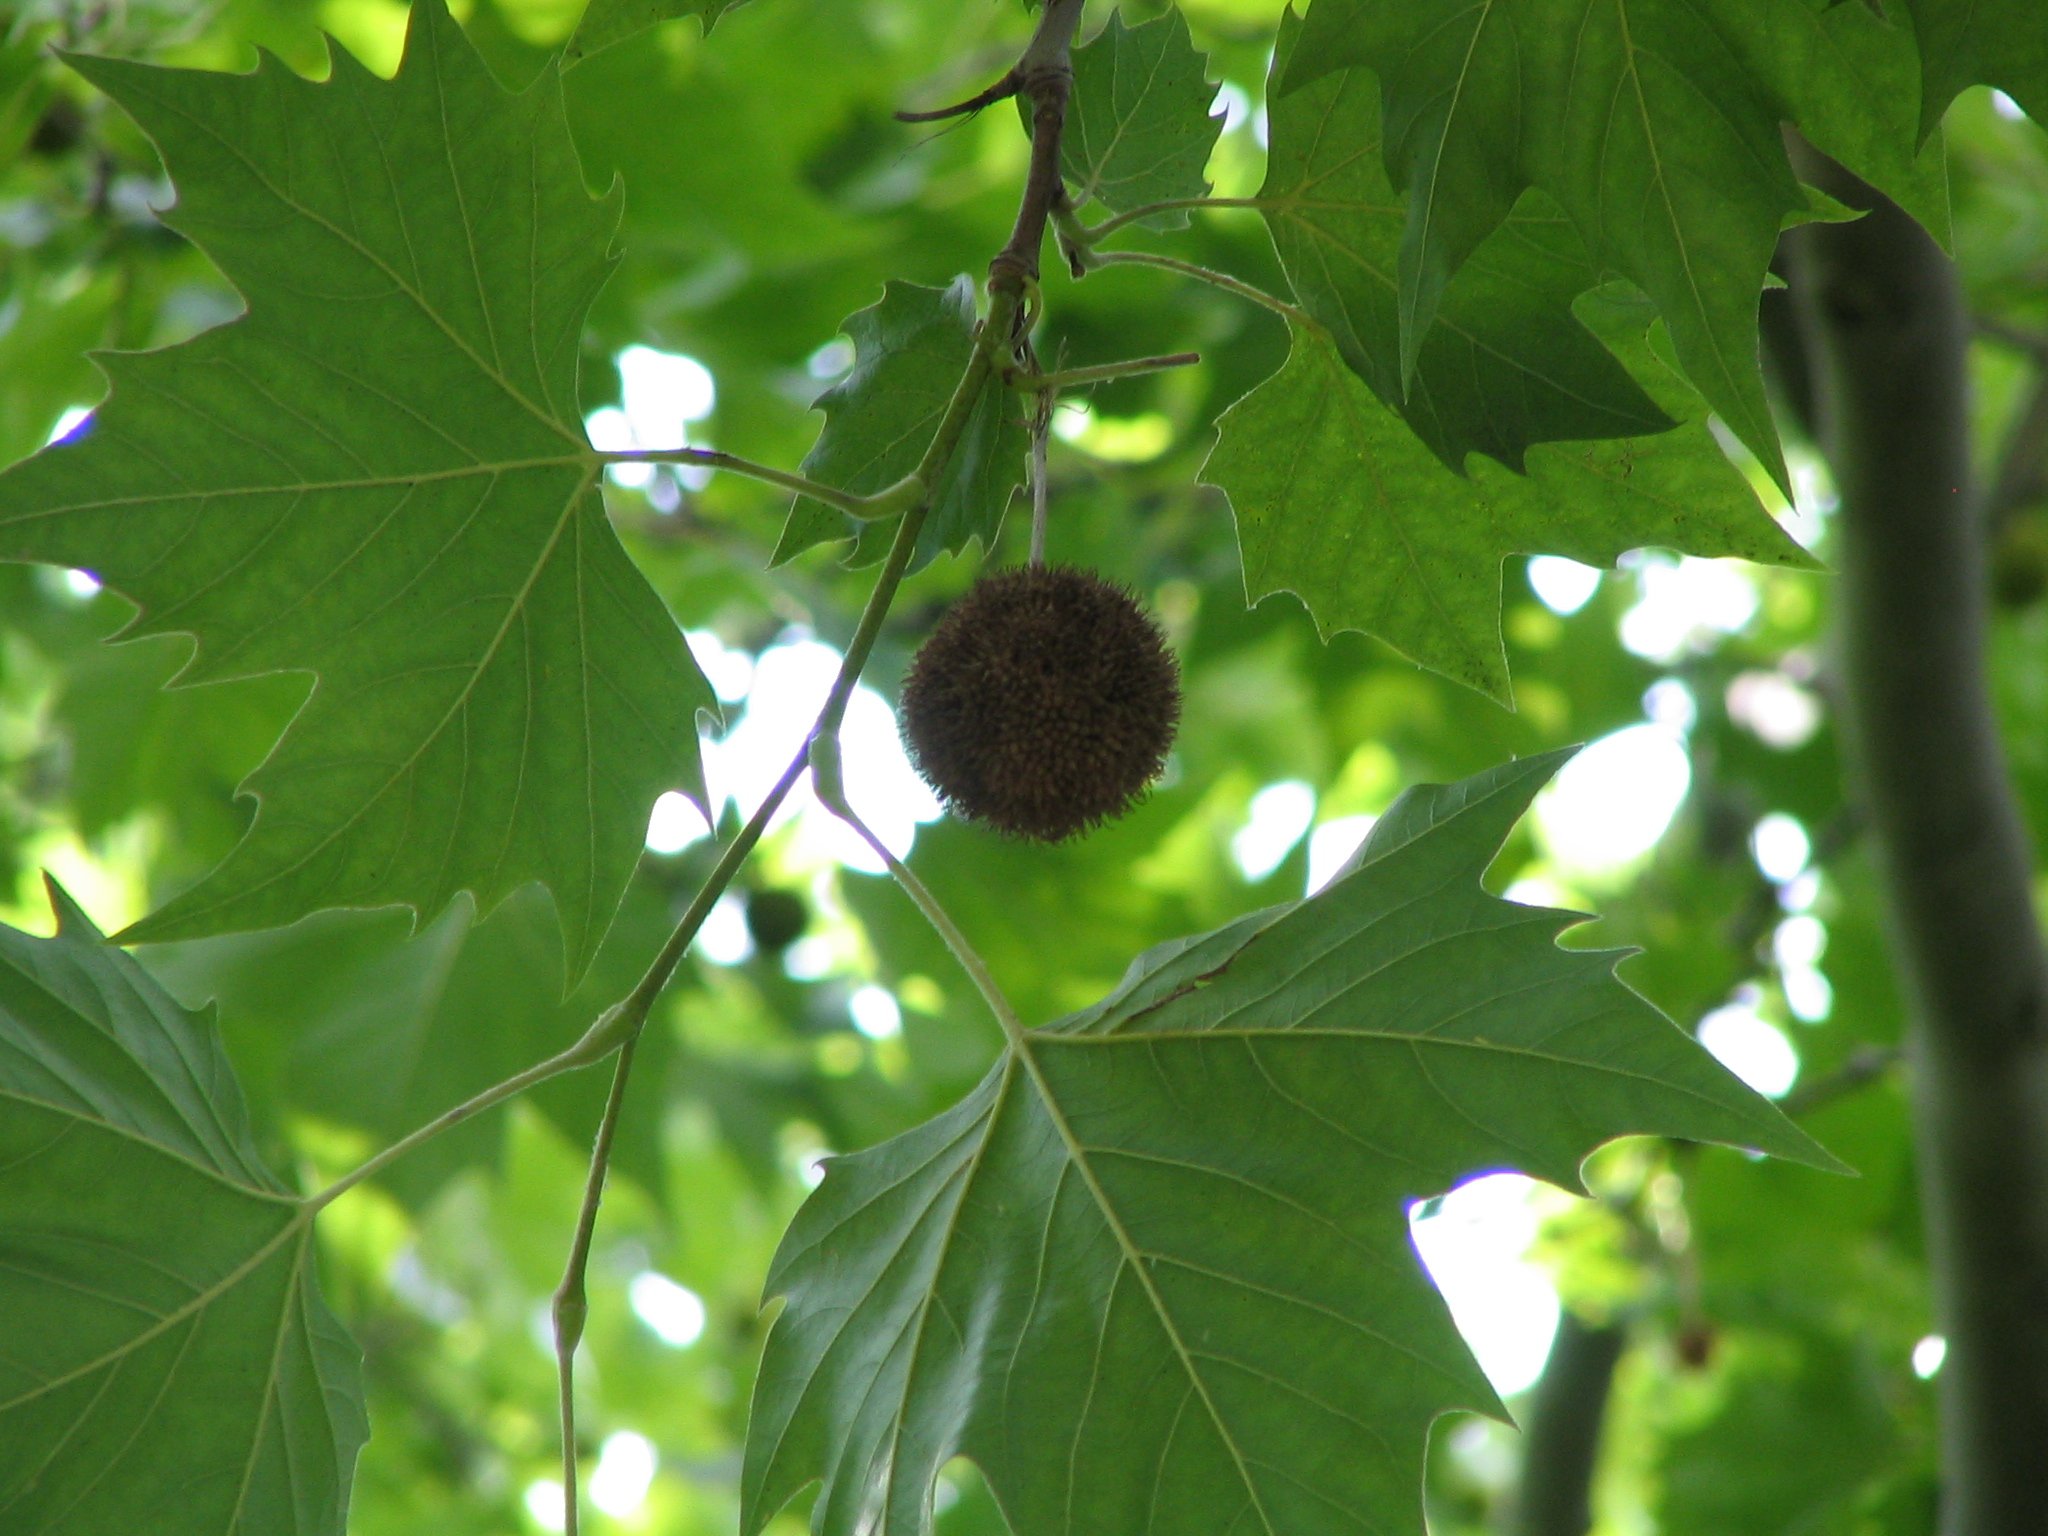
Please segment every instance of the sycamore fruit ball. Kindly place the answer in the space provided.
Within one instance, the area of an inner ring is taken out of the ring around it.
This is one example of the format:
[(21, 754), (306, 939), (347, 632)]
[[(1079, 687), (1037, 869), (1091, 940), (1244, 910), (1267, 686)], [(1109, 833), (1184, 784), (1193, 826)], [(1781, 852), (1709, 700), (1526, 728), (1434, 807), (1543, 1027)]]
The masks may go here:
[(1020, 567), (985, 576), (945, 614), (912, 663), (900, 697), (904, 744), (913, 765), (950, 810), (1012, 836), (1056, 843), (1125, 813), (1159, 774), (1175, 735), (1181, 704), (1178, 667), (1159, 628), (1124, 588), (1072, 567)]
[(809, 926), (810, 916), (808, 904), (800, 891), (771, 887), (750, 891), (745, 898), (744, 915), (747, 930), (758, 951), (772, 955), (779, 954), (801, 937)]

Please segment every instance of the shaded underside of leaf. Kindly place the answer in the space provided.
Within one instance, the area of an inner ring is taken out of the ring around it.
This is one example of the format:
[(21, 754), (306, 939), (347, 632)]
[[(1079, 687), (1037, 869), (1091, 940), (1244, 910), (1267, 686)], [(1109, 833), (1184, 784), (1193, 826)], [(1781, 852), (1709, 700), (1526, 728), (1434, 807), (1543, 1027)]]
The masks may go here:
[[(975, 284), (963, 274), (946, 289), (890, 281), (880, 302), (849, 317), (842, 328), (856, 348), (852, 371), (813, 402), (826, 416), (820, 435), (801, 467), (807, 478), (864, 496), (886, 489), (916, 470), (969, 362), (975, 342)], [(984, 383), (973, 412), (932, 495), (932, 506), (918, 540), (912, 569), (920, 568), (942, 551), (961, 553), (971, 541), (991, 549), (1012, 495), (1022, 485), (1028, 446), (1022, 404), (999, 379)], [(819, 544), (853, 538), (848, 563), (858, 566), (880, 561), (892, 535), (893, 521), (861, 522), (817, 501), (799, 497), (793, 505), (770, 563), (778, 565)]]
[(575, 396), (582, 317), (605, 277), (618, 200), (585, 192), (552, 70), (517, 97), (501, 91), (438, 0), (415, 7), (404, 65), (386, 83), (337, 50), (331, 79), (315, 85), (267, 59), (253, 75), (232, 76), (79, 58), (76, 67), (124, 105), (158, 144), (181, 192), (170, 222), (206, 250), (249, 301), (246, 317), (163, 352), (103, 358), (113, 391), (85, 434), (0, 475), (0, 557), (87, 568), (140, 606), (132, 634), (182, 633), (197, 638), (185, 684), (295, 669), (316, 675), (310, 699), (246, 789), (260, 804), (250, 835), (214, 873), (129, 932), (155, 941), (287, 923), (321, 907), (405, 904), (430, 917), (466, 888), (486, 905), (537, 879), (554, 894), (573, 976), (596, 950), (637, 860), (651, 800), (673, 786), (702, 795), (694, 717), (716, 703), (664, 606), (628, 561), (606, 522)]
[(1519, 101), (1522, 67), (1519, 16), (1508, 0), (1482, 0), (1444, 14), (1424, 14), (1416, 8), (1326, 1), (1309, 7), (1298, 46), (1276, 66), (1274, 96), (1351, 64), (1373, 68), (1384, 99), (1382, 159), (1393, 190), (1407, 194), (1397, 262), (1397, 319), (1402, 387), (1406, 390), (1447, 287), (1462, 265), (1509, 214), (1521, 187), (1522, 127), (1519, 117), (1498, 106)]
[(273, 1533), (341, 1536), (355, 1456), (367, 1435), (356, 1349), (317, 1294), (308, 1214), (263, 1166), (249, 1136), (242, 1099), (209, 1023), (181, 1009), (130, 960), (109, 946), (61, 893), (53, 893), (61, 928), (47, 941), (0, 929), (0, 1308), (8, 1334), (0, 1359), (0, 1525), (40, 1533), (162, 1532), (166, 1536)]
[[(1385, 93), (1384, 164), (1402, 205), (1396, 318), (1403, 371), (1414, 368), (1459, 274), (1533, 184), (1554, 197), (1584, 240), (1598, 277), (1623, 275), (1652, 295), (1682, 363), (1699, 389), (1782, 486), (1786, 480), (1757, 362), (1756, 297), (1782, 224), (1810, 213), (1780, 140), (1783, 120), (1911, 211), (1941, 240), (1947, 237), (1946, 183), (1938, 146), (1922, 146), (1921, 71), (1912, 30), (1861, 5), (1812, 0), (1480, 0), (1450, 10), (1321, 0), (1309, 10), (1297, 59), (1279, 77), (1286, 93), (1356, 66), (1374, 71)], [(2048, 76), (2048, 49), (2034, 6), (2010, 0), (2008, 16), (1978, 19), (1979, 6), (1922, 0), (1913, 8), (1931, 65), (1926, 94), (1934, 119), (1962, 79), (1988, 78), (1972, 50), (1994, 36), (2014, 45), (1998, 66), (2013, 78)]]
[[(1380, 98), (1371, 73), (1356, 69), (1325, 77), (1270, 101), (1270, 165), (1258, 197), (1282, 262), (1303, 307), (1335, 337), (1346, 362), (1454, 469), (1476, 451), (1518, 468), (1529, 445), (1544, 441), (1622, 437), (1658, 431), (1670, 423), (1629, 373), (1572, 314), (1572, 299), (1595, 281), (1574, 233), (1552, 209), (1530, 208), (1494, 234), (1452, 283), (1403, 388), (1398, 275), (1405, 216), (1383, 170), (1379, 148)], [(1282, 79), (1300, 29), (1284, 22), (1273, 77)]]
[(1895, 9), (1889, 22), (1868, 5), (1805, 0), (1795, 5), (1775, 0), (1728, 0), (1729, 35), (1752, 75), (1772, 96), (1782, 119), (1797, 123), (1800, 135), (1893, 199), (1946, 247), (1951, 241), (1946, 156), (1940, 137), (1921, 138), (1918, 113), (1923, 96), (1921, 62), (1912, 31)]
[(1516, 819), (1569, 752), (1527, 760), (1399, 801), (1345, 874), (1319, 895), (1147, 953), (1104, 1003), (1032, 1033), (953, 1111), (876, 1149), (834, 1161), (788, 1233), (768, 1285), (786, 1298), (760, 1372), (748, 1442), (742, 1528), (750, 1534), (809, 1481), (823, 1479), (814, 1521), (822, 1536), (929, 1531), (933, 1476), (954, 1453), (978, 1463), (1015, 1531), (1100, 1530), (1159, 1535), (1419, 1531), (1421, 1461), (1431, 1421), (1454, 1409), (1501, 1412), (1409, 1246), (1406, 1204), (1482, 1171), (1513, 1166), (1577, 1188), (1577, 1165), (1602, 1140), (1635, 1131), (1751, 1145), (1823, 1167), (1840, 1166), (1613, 977), (1614, 954), (1559, 950), (1555, 936), (1577, 918), (1491, 899), (1479, 879)]
[(1701, 9), (1656, 0), (1534, 0), (1529, 16), (1530, 74), (1549, 88), (1525, 97), (1529, 163), (1535, 180), (1569, 211), (1602, 271), (1626, 275), (1654, 298), (1688, 376), (1782, 488), (1789, 486), (1761, 376), (1757, 338), (1757, 299), (1781, 226), (1806, 203), (1786, 159), (1776, 114), (1724, 29)]

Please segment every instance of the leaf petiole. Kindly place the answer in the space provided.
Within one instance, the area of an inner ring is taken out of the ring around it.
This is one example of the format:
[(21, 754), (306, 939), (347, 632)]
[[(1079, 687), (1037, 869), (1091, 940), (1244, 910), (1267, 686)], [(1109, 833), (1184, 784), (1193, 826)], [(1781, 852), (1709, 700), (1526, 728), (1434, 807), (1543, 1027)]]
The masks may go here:
[(1226, 273), (1161, 254), (1138, 251), (1123, 251), (1090, 256), (1092, 264), (1148, 266), (1173, 272), (1211, 285), (1261, 306), (1297, 325), (1317, 329), (1311, 316), (1300, 307)]
[(1266, 200), (1255, 198), (1194, 197), (1165, 200), (1132, 208), (1093, 225), (1085, 224), (1070, 213), (1058, 223), (1063, 240), (1085, 249), (1091, 248), (1110, 235), (1130, 225), (1159, 214), (1185, 210), (1221, 210), (1258, 209), (1267, 205)]
[[(561, 1433), (565, 1536), (577, 1536), (580, 1522), (574, 1400), (574, 1355), (584, 1331), (588, 1310), (586, 1283), (588, 1255), (638, 1038), (637, 1031), (623, 1040), (594, 1144), (569, 1258), (552, 1302), (558, 1382), (558, 1413)], [(618, 1010), (608, 1010), (604, 1018), (610, 1019)]]
[(906, 480), (868, 497), (829, 486), (794, 472), (784, 471), (717, 450), (681, 447), (671, 449), (593, 450), (592, 457), (602, 465), (643, 463), (684, 464), (725, 471), (767, 483), (824, 503), (857, 519), (872, 521), (896, 515), (912, 500), (905, 495)]
[(816, 738), (810, 747), (814, 789), (821, 804), (848, 825), (882, 861), (890, 874), (930, 923), (980, 993), (1001, 1026), (1008, 1044), (1021, 1053), (1025, 1050), (1024, 1025), (979, 954), (936, 897), (853, 810), (845, 796), (839, 758), (839, 743), (836, 734)]
[(305, 1199), (307, 1214), (315, 1213), (342, 1195), (438, 1135), (544, 1081), (595, 1062), (614, 1048), (615, 1042), (592, 1044), (616, 1010), (610, 1010), (576, 1044), (482, 1091), (415, 1129)]

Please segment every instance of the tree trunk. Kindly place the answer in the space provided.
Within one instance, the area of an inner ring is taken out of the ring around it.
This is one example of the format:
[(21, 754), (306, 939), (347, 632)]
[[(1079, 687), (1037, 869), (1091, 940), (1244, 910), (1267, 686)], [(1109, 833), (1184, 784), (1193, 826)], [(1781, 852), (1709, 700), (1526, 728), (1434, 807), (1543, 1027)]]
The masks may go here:
[(1507, 1536), (1584, 1536), (1591, 1525), (1591, 1490), (1613, 1378), (1628, 1338), (1622, 1324), (1593, 1325), (1567, 1309), (1562, 1314), (1548, 1362), (1526, 1415), (1521, 1478), (1504, 1527)]
[(1852, 798), (1866, 811), (1881, 868), (1893, 946), (1908, 1005), (1914, 1112), (1938, 1327), (1949, 1343), (1940, 1379), (1944, 1536), (2003, 1536), (2048, 1530), (2048, 1027), (2048, 970), (2030, 890), (2032, 859), (1997, 736), (1985, 672), (1986, 588), (1981, 499), (1970, 478), (1966, 357), (1970, 326), (1955, 268), (1913, 221), (1833, 166), (1813, 160), (1806, 175), (1868, 216), (1800, 231), (1795, 289), (1819, 365), (1820, 432), (1841, 494), (1839, 644)]

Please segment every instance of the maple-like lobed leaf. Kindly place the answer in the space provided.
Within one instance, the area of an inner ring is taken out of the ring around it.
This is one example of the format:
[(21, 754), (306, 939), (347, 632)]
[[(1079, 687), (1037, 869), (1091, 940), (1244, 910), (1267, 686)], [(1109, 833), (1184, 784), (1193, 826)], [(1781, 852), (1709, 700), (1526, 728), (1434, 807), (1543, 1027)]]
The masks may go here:
[(1787, 160), (1773, 106), (1724, 31), (1691, 5), (1619, 0), (1543, 0), (1530, 19), (1534, 78), (1557, 83), (1558, 93), (1526, 109), (1533, 178), (1570, 213), (1601, 271), (1629, 277), (1655, 299), (1686, 373), (1789, 497), (1790, 485), (1762, 380), (1757, 338), (1758, 298), (1782, 226), (1807, 203)]
[(181, 1008), (52, 886), (59, 932), (45, 940), (0, 927), (0, 1309), (8, 1337), (0, 1356), (0, 1528), (56, 1536), (148, 1531), (154, 1536), (342, 1536), (355, 1457), (368, 1434), (356, 1347), (322, 1302), (313, 1270), (312, 1214), (264, 1165), (250, 1135), (243, 1100), (209, 1020)]
[(1540, 445), (1530, 450), (1523, 475), (1477, 460), (1469, 477), (1454, 476), (1348, 371), (1330, 337), (1299, 327), (1283, 369), (1226, 412), (1201, 478), (1225, 491), (1236, 516), (1248, 600), (1287, 590), (1301, 598), (1324, 635), (1351, 628), (1374, 635), (1424, 666), (1508, 704), (1513, 698), (1500, 633), (1502, 563), (1510, 553), (1553, 553), (1605, 567), (1627, 549), (1655, 545), (1782, 566), (1813, 563), (1768, 515), (1699, 419), (1657, 436), (1625, 441)]
[[(1209, 189), (1204, 170), (1221, 130), (1221, 119), (1209, 115), (1216, 89), (1206, 78), (1206, 57), (1192, 46), (1185, 18), (1175, 9), (1153, 20), (1128, 28), (1117, 11), (1098, 35), (1072, 53), (1073, 81), (1062, 141), (1063, 173), (1077, 208), (1095, 200), (1117, 214), (1152, 203), (1205, 196)], [(1186, 210), (1170, 210), (1142, 221), (1160, 228), (1182, 227), (1189, 221)]]
[[(945, 289), (892, 280), (877, 303), (848, 317), (841, 328), (855, 346), (852, 370), (812, 402), (826, 416), (817, 441), (801, 465), (802, 473), (814, 481), (863, 496), (882, 491), (916, 470), (972, 356), (976, 329), (975, 284), (963, 274)], [(911, 565), (919, 569), (942, 552), (961, 553), (971, 541), (992, 549), (1011, 498), (1023, 483), (1029, 443), (1022, 402), (996, 377), (984, 382), (965, 429), (931, 493), (932, 501)], [(795, 499), (770, 562), (778, 565), (819, 544), (853, 539), (847, 562), (857, 566), (881, 561), (893, 535), (894, 519), (862, 522), (810, 498)]]
[(84, 434), (0, 475), (0, 558), (86, 567), (139, 606), (132, 634), (184, 633), (198, 641), (184, 684), (295, 670), (317, 679), (305, 706), (244, 789), (260, 803), (249, 835), (213, 873), (123, 936), (156, 941), (285, 924), (322, 907), (404, 905), (429, 918), (466, 888), (486, 906), (536, 879), (553, 892), (573, 979), (596, 952), (638, 858), (650, 802), (678, 784), (703, 798), (694, 720), (716, 702), (665, 607), (623, 553), (606, 520), (576, 398), (577, 352), (584, 314), (608, 272), (619, 197), (586, 192), (551, 68), (518, 96), (500, 89), (439, 0), (422, 0), (396, 78), (380, 81), (338, 48), (328, 82), (302, 80), (271, 59), (241, 77), (79, 57), (75, 67), (121, 103), (159, 145), (180, 194), (166, 221), (201, 245), (248, 300), (244, 317), (163, 352), (102, 358), (113, 391)]
[[(1402, 374), (1398, 276), (1404, 217), (1379, 154), (1380, 98), (1370, 72), (1355, 69), (1317, 78), (1290, 92), (1269, 91), (1269, 161), (1258, 201), (1284, 268), (1302, 306), (1333, 335), (1346, 362), (1453, 469), (1480, 452), (1518, 469), (1529, 446), (1544, 441), (1625, 437), (1662, 430), (1671, 421), (1572, 311), (1573, 300), (1597, 279), (1571, 229), (1535, 199), (1490, 238), (1452, 284), (1405, 383)], [(1292, 16), (1283, 20), (1271, 76), (1283, 80), (1292, 57), (1309, 45)]]
[(1505, 836), (1569, 750), (1408, 792), (1382, 819), (1348, 870), (1318, 895), (1149, 952), (1103, 1003), (1028, 1034), (967, 1099), (934, 1121), (868, 1151), (835, 1160), (787, 1233), (768, 1285), (783, 1298), (757, 1382), (744, 1474), (742, 1528), (749, 1536), (809, 1481), (822, 1480), (812, 1524), (821, 1536), (920, 1536), (931, 1528), (932, 1479), (955, 1453), (975, 1460), (1019, 1536), (1076, 1529), (1167, 1536), (1421, 1531), (1420, 1474), (1429, 1425), (1445, 1411), (1502, 1412), (1423, 1272), (1407, 1235), (1407, 1204), (1484, 1171), (1514, 1167), (1577, 1189), (1579, 1164), (1602, 1141), (1634, 1132), (1734, 1143), (1826, 1168), (1841, 1166), (1613, 976), (1614, 952), (1563, 951), (1555, 937), (1581, 917), (1492, 899), (1479, 883)]

